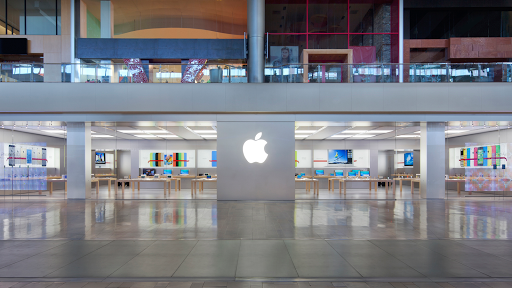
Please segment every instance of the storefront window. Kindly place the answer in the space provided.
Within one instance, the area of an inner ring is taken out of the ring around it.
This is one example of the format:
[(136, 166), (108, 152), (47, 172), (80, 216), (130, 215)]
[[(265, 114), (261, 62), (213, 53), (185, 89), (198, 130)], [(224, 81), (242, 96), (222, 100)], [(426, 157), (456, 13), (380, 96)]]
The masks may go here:
[[(24, 1), (12, 0), (0, 0), (0, 34), (15, 35), (60, 35), (61, 33), (60, 0), (28, 0)], [(7, 6), (7, 12), (5, 9)]]
[[(366, 63), (383, 63), (398, 62), (398, 0), (355, 0), (351, 1), (339, 0), (320, 0), (300, 1), (278, 0), (266, 0), (266, 30), (270, 35), (270, 58), (267, 65), (273, 66), (275, 59), (280, 58), (280, 50), (285, 46), (296, 46), (298, 42), (306, 42), (298, 46), (298, 55), (302, 54), (303, 49), (356, 49), (357, 45), (375, 53), (368, 58), (374, 61), (362, 61)], [(303, 25), (304, 17), (308, 19), (307, 28)], [(328, 62), (329, 59), (319, 59), (320, 63)], [(352, 63), (363, 63), (353, 58)], [(359, 55), (357, 50), (353, 55)], [(343, 63), (349, 63), (348, 59)]]

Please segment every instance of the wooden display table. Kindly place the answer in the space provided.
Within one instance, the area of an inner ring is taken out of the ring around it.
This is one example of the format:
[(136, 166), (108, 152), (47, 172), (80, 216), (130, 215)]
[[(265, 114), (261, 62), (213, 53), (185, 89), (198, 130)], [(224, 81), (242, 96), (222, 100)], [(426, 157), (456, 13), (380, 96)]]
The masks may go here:
[[(393, 180), (395, 181), (399, 181), (399, 184), (400, 192), (402, 192), (403, 181), (411, 181), (411, 185), (413, 185), (413, 179), (418, 179), (416, 178), (395, 178)], [(394, 190), (395, 191), (396, 189), (396, 185)]]
[[(446, 178), (445, 183), (457, 183), (457, 192), (460, 196), (461, 192), (461, 187), (460, 183), (465, 183), (466, 180), (464, 179), (447, 179)], [(418, 183), (419, 185), (419, 192), (421, 192), (421, 188), (420, 179), (416, 178), (411, 182), (414, 183)], [(414, 191), (414, 187), (412, 183), (411, 185), (411, 193), (415, 192)], [(469, 195), (472, 195), (472, 192), (469, 192)], [(497, 180), (499, 179), (495, 178), (493, 178)]]
[(93, 178), (105, 177), (109, 177), (114, 178), (116, 177), (116, 174), (94, 174), (94, 177)]
[(341, 176), (336, 177), (332, 176), (331, 175), (328, 179), (328, 187), (329, 191), (331, 191), (331, 187), (333, 192), (335, 191), (334, 184), (335, 181), (338, 181), (338, 184), (340, 179), (345, 179), (345, 177)]
[[(111, 183), (116, 183), (114, 182), (118, 179), (114, 178), (92, 178), (91, 181), (92, 183), (93, 181), (97, 182), (97, 188), (99, 185), (100, 181), (107, 181), (108, 183), (108, 192), (111, 192)], [(98, 188), (97, 191), (98, 193)]]
[[(175, 175), (177, 176), (173, 176), (173, 178), (184, 179), (195, 179), (196, 177), (196, 175)], [(181, 180), (179, 183), (179, 188), (178, 188), (181, 192)]]
[(295, 178), (295, 182), (302, 182), (306, 183), (306, 191), (309, 192), (310, 190), (310, 184), (313, 183), (314, 187), (314, 194), (319, 194), (319, 180), (317, 179), (307, 178), (303, 178), (299, 179)]
[[(169, 193), (170, 195), (171, 185), (171, 181), (176, 181), (175, 188), (176, 191), (177, 186), (176, 184), (180, 182), (180, 180), (176, 178), (150, 178), (152, 179), (144, 178), (138, 178), (136, 179), (119, 179), (118, 178), (117, 183), (121, 183), (122, 188), (122, 192), (124, 195), (125, 186), (124, 188), (124, 183), (137, 183), (138, 189), (139, 192), (140, 190), (140, 183), (164, 183), (164, 197), (167, 193), (167, 185), (169, 185)], [(116, 195), (118, 190), (118, 185), (115, 185), (115, 189)], [(132, 191), (134, 191), (134, 185), (130, 185), (132, 186)]]
[(217, 178), (209, 178), (211, 179), (205, 178), (201, 178), (197, 179), (192, 179), (191, 182), (191, 194), (193, 195), (197, 193), (197, 186), (199, 186), (199, 190), (201, 193), (204, 189), (204, 183), (207, 182), (217, 182)]
[(65, 192), (67, 192), (67, 179), (60, 178), (56, 179), (52, 177), (54, 179), (47, 179), (47, 181), (50, 185), (49, 190), (51, 196), (53, 192), (53, 183), (59, 183), (64, 182), (65, 184)]
[[(459, 196), (461, 193), (461, 185), (459, 184), (464, 183), (467, 181), (464, 179), (446, 179), (445, 182), (448, 183), (457, 183), (457, 192)], [(469, 196), (470, 195), (473, 193), (469, 192)], [(496, 179), (495, 177), (494, 179)]]
[(385, 190), (387, 194), (388, 192), (388, 188), (391, 183), (392, 185), (394, 181), (390, 179), (373, 179), (367, 178), (369, 179), (362, 179), (347, 178), (343, 179), (339, 179), (339, 191), (341, 195), (341, 191), (342, 185), (344, 190), (344, 194), (346, 194), (346, 183), (349, 182), (368, 182), (369, 184), (369, 189), (371, 192), (371, 183), (375, 183), (375, 193), (377, 190), (378, 182), (384, 182), (385, 184)]
[(411, 178), (414, 176), (411, 174), (391, 174), (392, 177), (402, 177)]

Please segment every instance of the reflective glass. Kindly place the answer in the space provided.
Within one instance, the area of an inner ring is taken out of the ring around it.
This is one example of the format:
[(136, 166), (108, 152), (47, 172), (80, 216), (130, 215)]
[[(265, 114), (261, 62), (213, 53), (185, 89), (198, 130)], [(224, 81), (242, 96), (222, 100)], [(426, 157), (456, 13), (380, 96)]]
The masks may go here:
[(57, 35), (57, 11), (56, 0), (27, 0), (26, 13), (26, 35)]

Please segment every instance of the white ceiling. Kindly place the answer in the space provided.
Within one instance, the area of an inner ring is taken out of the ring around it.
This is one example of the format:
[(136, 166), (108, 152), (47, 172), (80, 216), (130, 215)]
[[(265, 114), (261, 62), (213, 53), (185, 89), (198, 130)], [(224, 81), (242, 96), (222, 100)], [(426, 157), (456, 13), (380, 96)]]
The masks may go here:
[[(216, 140), (217, 132), (216, 122), (209, 121), (163, 122), (141, 121), (137, 122), (119, 122), (115, 123), (99, 122), (93, 122), (91, 128), (91, 139), (143, 140)], [(420, 139), (420, 123), (370, 122), (357, 121), (359, 122), (296, 122), (295, 140), (373, 140), (396, 139)], [(50, 122), (0, 122), (0, 129), (17, 131), (60, 138), (66, 138), (66, 124), (62, 122)], [(465, 122), (453, 121), (446, 123), (446, 138), (451, 138), (499, 130), (510, 129), (509, 122)]]

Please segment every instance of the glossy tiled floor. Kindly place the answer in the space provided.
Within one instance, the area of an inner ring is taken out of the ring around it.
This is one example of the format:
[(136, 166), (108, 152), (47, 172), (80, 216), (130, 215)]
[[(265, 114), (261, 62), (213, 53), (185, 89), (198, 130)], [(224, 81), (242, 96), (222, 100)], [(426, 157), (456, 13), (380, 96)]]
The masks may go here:
[(156, 281), (152, 282), (67, 282), (0, 282), (0, 288), (100, 288), (200, 288), (302, 288), (333, 288), (337, 287), (360, 288), (369, 288), (373, 287), (384, 288), (439, 288), (443, 287), (450, 288), (464, 287), (473, 288), (479, 287), (486, 288), (507, 288), (512, 287), (512, 282), (508, 281), (492, 282), (469, 282), (463, 279), (452, 280), (453, 282), (439, 282), (420, 280), (416, 279), (415, 283), (411, 281), (395, 282), (380, 282), (376, 281), (366, 282), (362, 281), (358, 282), (312, 282), (308, 281), (296, 282), (274, 282), (248, 281), (244, 282), (226, 281), (208, 281), (202, 282), (198, 281), (190, 282), (160, 282)]
[[(379, 187), (377, 191), (365, 189), (347, 189), (347, 194), (340, 194), (337, 186), (334, 192), (326, 189), (320, 189), (319, 194), (316, 195), (303, 189), (295, 189), (296, 200), (330, 200), (349, 199), (360, 200), (383, 199), (393, 200), (398, 199), (405, 200), (420, 199), (418, 188), (412, 194), (409, 186), (404, 186), (401, 193), (398, 188), (395, 194), (391, 188), (387, 194), (384, 188)], [(164, 195), (163, 189), (142, 189), (139, 191), (133, 191), (129, 188), (125, 189), (124, 195), (121, 190), (116, 194), (113, 188), (110, 193), (106, 186), (101, 186), (98, 195), (93, 188), (91, 198), (100, 200), (107, 199), (121, 199), (128, 200), (132, 199), (141, 200), (155, 200), (159, 199), (180, 200), (194, 199), (201, 200), (213, 200), (217, 199), (217, 193), (216, 189), (206, 189), (202, 192), (198, 192), (194, 195), (191, 194), (190, 188), (185, 188), (180, 191), (176, 191), (172, 189), (170, 194)], [(26, 192), (13, 195), (7, 191), (5, 193), (7, 198), (18, 200), (57, 199), (65, 199), (65, 192), (62, 190), (55, 190), (51, 196), (48, 191), (43, 191), (41, 195), (36, 191)], [(471, 196), (466, 190), (459, 194), (454, 190), (445, 190), (445, 199), (470, 199), (475, 201), (482, 200), (487, 201), (495, 199), (494, 195), (486, 194), (482, 192), (473, 192)], [(0, 190), (0, 202), (5, 195)], [(496, 195), (502, 195), (503, 192), (496, 192)], [(512, 193), (506, 191), (507, 195), (512, 196)]]
[(381, 282), (405, 281), (422, 283), (435, 281), (450, 282), (446, 278), (477, 282), (512, 277), (512, 201), (436, 200), (340, 200), (280, 202), (227, 202), (207, 200), (106, 200), (70, 201), (60, 200), (45, 201), (37, 200), (21, 201), (4, 199), (0, 204), (0, 245), (0, 279), (18, 281), (20, 276), (25, 279), (39, 278), (51, 281), (58, 279), (97, 279), (109, 282), (140, 278), (162, 281), (166, 279), (196, 279), (239, 280), (276, 279), (285, 280), (310, 279), (348, 282), (352, 281)]

